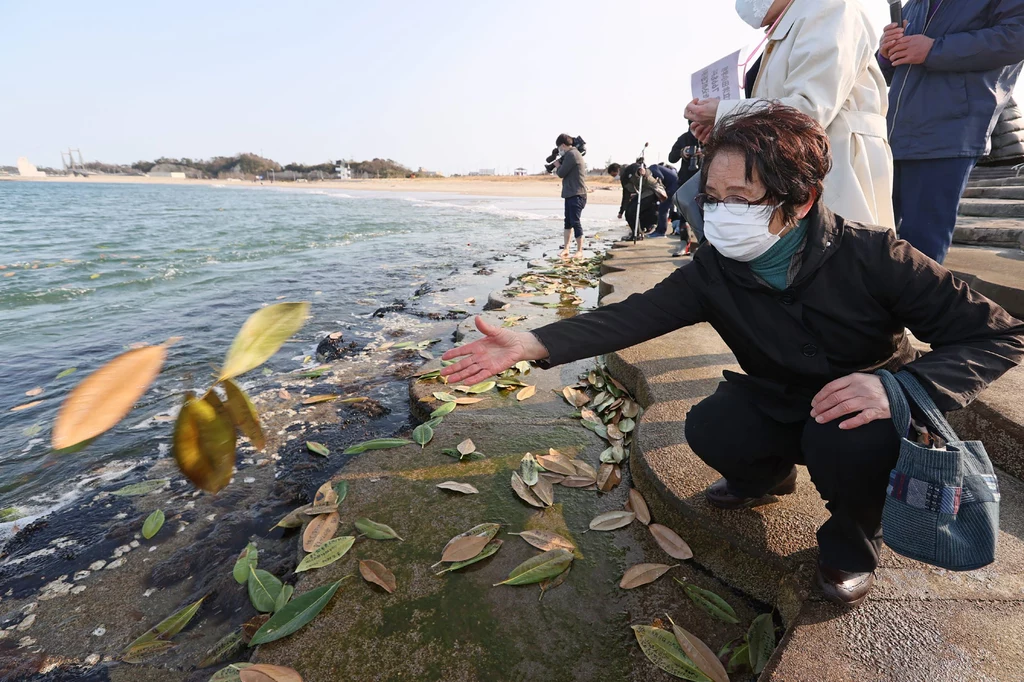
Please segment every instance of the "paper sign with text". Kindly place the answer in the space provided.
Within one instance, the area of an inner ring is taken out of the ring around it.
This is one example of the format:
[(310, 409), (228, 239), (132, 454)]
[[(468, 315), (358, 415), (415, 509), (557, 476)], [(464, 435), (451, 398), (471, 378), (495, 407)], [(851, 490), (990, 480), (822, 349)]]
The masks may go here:
[(740, 80), (740, 65), (741, 49), (709, 65), (693, 74), (691, 80), (692, 93), (694, 98), (703, 99), (715, 98), (723, 100), (733, 100), (742, 99), (742, 84)]

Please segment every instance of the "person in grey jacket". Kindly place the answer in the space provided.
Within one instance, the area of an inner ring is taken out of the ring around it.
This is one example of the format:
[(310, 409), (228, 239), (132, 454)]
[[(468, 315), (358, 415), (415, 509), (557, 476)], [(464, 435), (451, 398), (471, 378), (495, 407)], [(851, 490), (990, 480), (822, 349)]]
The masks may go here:
[(879, 59), (890, 87), (888, 119), (889, 138), (894, 160), (894, 207), (900, 236), (941, 264), (952, 241), (959, 203), (969, 177), (979, 158), (988, 153), (991, 133), (1019, 75), (1024, 57), (1024, 0), (911, 0), (904, 9), (905, 27), (887, 26), (881, 40)]
[(585, 181), (587, 171), (585, 162), (581, 153), (574, 145), (575, 139), (564, 132), (557, 137), (556, 144), (562, 156), (554, 162), (555, 172), (562, 180), (562, 190), (561, 195), (565, 202), (564, 237), (563, 249), (560, 255), (564, 259), (568, 258), (571, 236), (575, 234), (577, 245), (576, 259), (580, 261), (583, 257), (584, 240), (581, 219), (581, 214), (587, 203), (588, 188)]

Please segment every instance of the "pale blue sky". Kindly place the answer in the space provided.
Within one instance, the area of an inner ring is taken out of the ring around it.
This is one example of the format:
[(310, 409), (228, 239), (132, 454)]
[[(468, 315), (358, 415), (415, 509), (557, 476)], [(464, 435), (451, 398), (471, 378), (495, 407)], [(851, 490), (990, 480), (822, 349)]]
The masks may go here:
[[(0, 2), (0, 164), (10, 165), (21, 155), (39, 165), (60, 166), (59, 149), (79, 146), (86, 159), (126, 163), (163, 156), (203, 158), (252, 150), (282, 162), (381, 157), (449, 173), (496, 167), (505, 171), (520, 165), (537, 171), (559, 132), (582, 135), (588, 142), (590, 163), (631, 159), (648, 140), (651, 159), (663, 158), (683, 128), (682, 109), (689, 96), (689, 74), (720, 56), (756, 41), (759, 36), (737, 18), (731, 1), (701, 2), (694, 0), (559, 0), (387, 2), (237, 2), (222, 0), (159, 2)], [(862, 0), (881, 27), (887, 16), (886, 0)]]

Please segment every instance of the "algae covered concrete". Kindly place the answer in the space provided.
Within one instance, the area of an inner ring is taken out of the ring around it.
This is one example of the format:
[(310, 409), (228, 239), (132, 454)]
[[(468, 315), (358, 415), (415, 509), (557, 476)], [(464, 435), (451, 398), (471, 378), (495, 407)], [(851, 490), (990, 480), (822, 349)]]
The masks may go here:
[[(641, 653), (630, 626), (671, 616), (716, 649), (742, 635), (753, 618), (771, 608), (720, 582), (703, 564), (703, 555), (682, 563), (665, 554), (640, 522), (610, 533), (587, 531), (590, 520), (599, 513), (624, 508), (630, 480), (627, 467), (622, 484), (609, 493), (555, 486), (556, 504), (540, 511), (520, 502), (510, 487), (510, 475), (526, 452), (545, 454), (549, 447), (597, 466), (606, 442), (581, 426), (572, 409), (557, 392), (594, 366), (591, 360), (547, 371), (532, 369), (523, 379), (538, 389), (534, 397), (519, 403), (513, 394), (485, 393), (482, 403), (459, 407), (438, 427), (429, 445), (370, 452), (355, 458), (336, 476), (350, 482), (339, 535), (352, 532), (351, 522), (362, 515), (392, 526), (405, 542), (359, 539), (346, 557), (334, 565), (305, 574), (298, 583), (298, 594), (351, 574), (327, 608), (298, 634), (259, 648), (255, 660), (294, 667), (309, 682), (345, 679), (372, 680), (671, 680)], [(495, 586), (517, 565), (540, 552), (511, 533), (528, 529), (546, 529), (561, 533), (577, 545), (577, 557), (564, 584), (541, 597), (538, 586)], [(431, 569), (448, 539), (483, 522), (500, 522), (503, 545), (496, 555), (462, 571), (437, 577)], [(735, 626), (714, 620), (692, 603), (672, 577), (718, 592), (736, 608), (741, 623)], [(644, 563), (681, 564), (655, 583), (630, 591), (617, 586), (627, 567)], [(399, 588), (390, 595), (357, 576), (358, 559), (379, 560), (394, 572)], [(523, 329), (555, 319), (559, 312), (520, 305), (489, 313), (497, 321), (508, 315), (525, 315)], [(421, 418), (441, 403), (419, 401), (435, 391), (452, 389), (439, 383), (415, 382), (409, 391)], [(470, 437), (486, 459), (462, 463), (440, 452)], [(466, 496), (436, 488), (445, 479), (474, 484), (480, 494)], [(694, 530), (654, 511), (655, 520), (671, 525), (687, 540)], [(476, 332), (464, 322), (459, 335), (469, 340)]]

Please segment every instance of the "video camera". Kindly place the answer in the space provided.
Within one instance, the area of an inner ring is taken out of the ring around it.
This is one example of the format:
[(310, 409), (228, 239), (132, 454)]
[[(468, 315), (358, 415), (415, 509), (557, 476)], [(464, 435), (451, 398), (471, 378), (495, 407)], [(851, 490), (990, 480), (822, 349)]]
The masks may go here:
[(703, 154), (703, 150), (701, 145), (691, 145), (683, 148), (683, 153), (685, 156), (689, 156), (689, 172), (695, 172), (701, 170)]
[[(550, 174), (554, 169), (554, 161), (560, 157), (560, 153), (557, 146), (546, 159), (545, 171)], [(586, 156), (586, 144), (582, 137), (576, 136), (574, 139), (573, 146), (579, 151), (582, 156)]]

